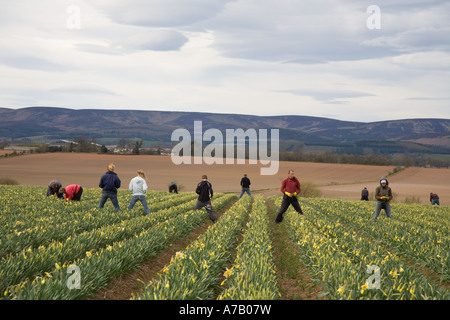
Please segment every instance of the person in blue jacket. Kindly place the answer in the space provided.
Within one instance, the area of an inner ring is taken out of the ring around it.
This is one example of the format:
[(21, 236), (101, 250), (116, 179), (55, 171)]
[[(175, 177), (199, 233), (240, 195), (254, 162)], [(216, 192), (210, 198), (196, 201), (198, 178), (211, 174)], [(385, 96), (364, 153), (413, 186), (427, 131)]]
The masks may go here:
[(108, 198), (110, 199), (113, 204), (116, 211), (119, 211), (120, 209), (117, 196), (117, 190), (121, 185), (121, 181), (118, 176), (114, 171), (116, 166), (111, 162), (107, 167), (107, 171), (101, 178), (99, 183), (99, 187), (102, 188), (102, 193), (98, 209), (102, 209), (104, 206)]
[(247, 176), (247, 174), (244, 174), (244, 177), (242, 178), (240, 183), (241, 187), (242, 187), (241, 192), (238, 198), (239, 200), (243, 195), (245, 191), (249, 196), (253, 198), (250, 192), (250, 184), (251, 184), (250, 180)]

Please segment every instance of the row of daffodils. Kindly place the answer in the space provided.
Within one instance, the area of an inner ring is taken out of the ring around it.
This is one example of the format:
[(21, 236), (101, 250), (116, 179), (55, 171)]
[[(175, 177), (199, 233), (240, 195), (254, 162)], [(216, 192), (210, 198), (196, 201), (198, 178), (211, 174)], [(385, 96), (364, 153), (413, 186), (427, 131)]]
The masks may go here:
[(280, 295), (278, 291), (276, 272), (272, 256), (272, 249), (271, 234), (268, 221), (267, 207), (263, 197), (257, 196), (254, 201), (253, 207), (246, 225), (246, 230), (243, 237), (243, 240), (237, 249), (237, 256), (235, 260), (235, 264), (224, 273), (226, 279), (221, 283), (228, 288), (219, 296), (219, 299), (228, 300), (267, 300), (278, 299)]

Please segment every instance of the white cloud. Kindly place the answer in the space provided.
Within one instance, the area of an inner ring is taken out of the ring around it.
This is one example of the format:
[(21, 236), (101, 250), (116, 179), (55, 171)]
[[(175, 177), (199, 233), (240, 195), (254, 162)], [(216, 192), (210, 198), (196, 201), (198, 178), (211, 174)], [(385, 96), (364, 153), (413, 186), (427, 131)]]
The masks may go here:
[(150, 30), (133, 36), (129, 38), (121, 40), (114, 44), (113, 43), (113, 47), (140, 50), (169, 51), (174, 50), (178, 50), (189, 40), (183, 34), (174, 30)]
[(93, 0), (88, 1), (99, 8), (114, 21), (119, 23), (133, 25), (152, 27), (174, 27), (185, 26), (211, 18), (223, 10), (226, 4), (231, 1), (221, 0), (147, 0), (149, 1), (135, 0), (124, 1), (118, 0)]
[[(47, 0), (39, 1), (23, 0), (9, 3), (0, 13), (0, 106), (17, 107), (33, 105), (49, 105), (74, 107), (184, 110), (257, 114), (299, 114), (321, 116), (333, 115), (342, 120), (376, 121), (395, 118), (436, 116), (450, 118), (449, 102), (450, 55), (448, 42), (450, 5), (449, 1), (417, 0), (377, 1), (381, 10), (381, 30), (369, 30), (366, 25), (368, 4), (355, 0), (332, 1), (246, 0), (223, 1), (219, 0), (133, 0), (129, 1), (109, 0)], [(68, 9), (70, 5), (80, 6), (81, 29), (67, 29)]]

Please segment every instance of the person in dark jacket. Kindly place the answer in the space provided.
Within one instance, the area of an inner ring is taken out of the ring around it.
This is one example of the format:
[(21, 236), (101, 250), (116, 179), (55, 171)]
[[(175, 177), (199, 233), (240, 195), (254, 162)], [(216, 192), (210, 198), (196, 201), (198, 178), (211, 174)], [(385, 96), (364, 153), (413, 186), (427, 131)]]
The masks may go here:
[(430, 199), (431, 205), (440, 205), (439, 200), (439, 196), (435, 193), (431, 192), (430, 195)]
[(240, 184), (242, 188), (241, 192), (238, 198), (239, 200), (243, 195), (245, 191), (251, 198), (252, 196), (250, 192), (250, 184), (251, 184), (250, 180), (247, 176), (247, 174), (244, 174), (244, 176), (241, 180)]
[(175, 182), (171, 182), (169, 185), (169, 193), (175, 192), (174, 193), (178, 194), (178, 188), (176, 183)]
[(114, 172), (115, 168), (114, 164), (110, 163), (107, 167), (107, 171), (101, 178), (99, 183), (99, 187), (102, 188), (102, 193), (98, 209), (102, 209), (104, 206), (108, 198), (110, 199), (113, 204), (116, 211), (119, 211), (120, 209), (117, 196), (117, 190), (121, 185), (121, 181), (116, 173)]
[(283, 200), (274, 223), (278, 223), (282, 222), (284, 213), (288, 208), (291, 204), (298, 213), (303, 215), (303, 212), (298, 201), (297, 196), (301, 192), (301, 188), (299, 180), (295, 176), (294, 172), (292, 169), (288, 171), (288, 177), (283, 180), (280, 190), (283, 194)]
[(393, 198), (392, 190), (389, 186), (389, 182), (386, 178), (382, 178), (380, 181), (380, 186), (377, 187), (375, 193), (375, 198), (377, 201), (375, 206), (375, 210), (373, 215), (372, 220), (376, 220), (378, 217), (381, 211), (381, 209), (384, 209), (386, 214), (387, 218), (391, 218), (391, 211), (390, 202)]
[(205, 208), (209, 216), (209, 217), (213, 222), (213, 223), (217, 222), (218, 218), (214, 215), (214, 211), (211, 203), (211, 199), (213, 196), (213, 191), (211, 183), (207, 180), (207, 176), (203, 174), (202, 179), (202, 181), (197, 185), (196, 192), (199, 195), (198, 198), (196, 205), (194, 209), (197, 210), (202, 209), (200, 208)]
[(55, 179), (54, 179), (49, 182), (47, 192), (47, 196), (51, 196), (55, 195), (59, 198), (64, 198), (64, 194), (60, 193), (59, 190), (62, 186), (61, 182), (59, 180)]
[(368, 201), (369, 201), (369, 192), (367, 188), (368, 187), (364, 187), (364, 188), (361, 193), (361, 200)]

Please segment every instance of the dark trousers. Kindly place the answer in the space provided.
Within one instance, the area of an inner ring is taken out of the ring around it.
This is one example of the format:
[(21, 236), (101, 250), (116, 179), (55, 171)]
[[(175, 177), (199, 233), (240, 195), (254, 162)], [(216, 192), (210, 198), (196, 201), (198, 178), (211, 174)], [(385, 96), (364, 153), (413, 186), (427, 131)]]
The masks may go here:
[(300, 214), (303, 214), (303, 212), (296, 196), (290, 197), (284, 194), (282, 203), (277, 215), (275, 222), (281, 222), (283, 219), (283, 215), (290, 205), (292, 205), (296, 211)]
[(82, 189), (81, 185), (79, 191), (75, 194), (72, 200), (75, 201), (80, 201), (83, 191), (83, 187)]
[(210, 219), (215, 223), (218, 220), (214, 213), (214, 211), (210, 199), (209, 201), (203, 202), (199, 200), (198, 199), (195, 207), (194, 210), (199, 210), (203, 208), (203, 206), (206, 210), (208, 214)]

